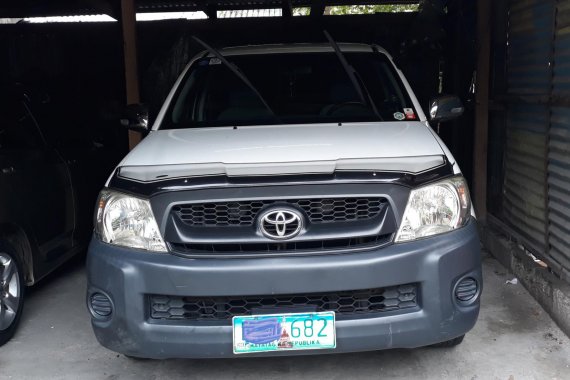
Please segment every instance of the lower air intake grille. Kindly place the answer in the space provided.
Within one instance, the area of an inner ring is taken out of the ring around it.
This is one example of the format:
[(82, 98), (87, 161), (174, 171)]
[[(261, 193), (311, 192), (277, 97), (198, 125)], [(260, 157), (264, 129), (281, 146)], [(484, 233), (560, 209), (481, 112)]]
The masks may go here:
[(233, 316), (252, 315), (262, 309), (275, 308), (274, 312), (278, 313), (280, 307), (286, 309), (290, 312), (291, 308), (309, 308), (315, 311), (334, 311), (338, 319), (347, 318), (351, 316), (400, 310), (414, 308), (418, 306), (416, 283), (392, 287), (352, 291), (307, 294), (264, 296), (229, 297), (187, 297), (156, 295), (149, 295), (150, 309), (150, 315), (151, 319), (174, 320), (210, 321), (230, 321)]
[(329, 250), (353, 249), (377, 247), (385, 244), (391, 241), (392, 234), (384, 235), (347, 238), (325, 240), (290, 242), (245, 243), (241, 244), (237, 243), (233, 244), (215, 243), (169, 243), (172, 250), (177, 253), (184, 255), (217, 254), (264, 253), (285, 253), (318, 251), (323, 252)]

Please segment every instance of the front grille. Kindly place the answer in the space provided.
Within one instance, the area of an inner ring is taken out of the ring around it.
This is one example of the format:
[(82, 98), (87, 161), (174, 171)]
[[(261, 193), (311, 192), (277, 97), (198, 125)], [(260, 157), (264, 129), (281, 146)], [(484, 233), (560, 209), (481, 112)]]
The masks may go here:
[(279, 307), (284, 312), (288, 313), (295, 308), (319, 312), (324, 311), (332, 311), (336, 313), (337, 319), (348, 319), (353, 316), (411, 309), (418, 306), (417, 287), (416, 283), (391, 287), (352, 291), (306, 294), (259, 296), (233, 297), (187, 297), (156, 295), (149, 295), (150, 311), (151, 319), (172, 320), (211, 321), (230, 321), (233, 316), (254, 315), (260, 313), (280, 313)]
[(343, 222), (350, 221), (368, 220), (378, 216), (388, 202), (383, 198), (319, 198), (314, 199), (265, 200), (183, 204), (173, 207), (173, 212), (184, 222), (193, 227), (246, 226), (252, 226), (260, 210), (270, 205), (278, 203), (293, 206), (303, 210), (311, 223)]
[(236, 243), (231, 244), (219, 243), (170, 243), (170, 246), (173, 251), (181, 254), (213, 254), (236, 253), (283, 253), (292, 252), (337, 250), (344, 249), (370, 248), (389, 243), (393, 234), (385, 234), (385, 235), (358, 237), (325, 240), (305, 241), (246, 243), (242, 244)]

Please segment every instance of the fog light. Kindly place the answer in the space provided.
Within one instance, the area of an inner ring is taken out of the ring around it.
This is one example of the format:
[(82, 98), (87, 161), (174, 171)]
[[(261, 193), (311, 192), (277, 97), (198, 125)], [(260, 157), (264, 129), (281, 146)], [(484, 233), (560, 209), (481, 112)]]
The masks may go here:
[(466, 302), (471, 300), (477, 295), (478, 291), (478, 284), (476, 280), (472, 278), (465, 278), (460, 281), (457, 285), (455, 291), (455, 295), (457, 299), (461, 302)]
[(105, 295), (101, 293), (94, 293), (90, 298), (90, 309), (93, 316), (98, 317), (109, 317), (112, 313), (112, 304), (110, 299)]

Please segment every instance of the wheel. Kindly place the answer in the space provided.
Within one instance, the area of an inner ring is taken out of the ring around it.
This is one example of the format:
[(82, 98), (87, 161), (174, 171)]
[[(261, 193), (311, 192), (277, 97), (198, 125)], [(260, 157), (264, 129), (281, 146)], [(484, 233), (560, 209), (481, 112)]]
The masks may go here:
[(454, 347), (460, 344), (461, 344), (464, 339), (465, 335), (460, 336), (450, 340), (435, 344), (430, 347), (441, 348), (449, 348)]
[(21, 263), (13, 248), (4, 241), (0, 241), (0, 347), (12, 338), (15, 333), (20, 320), (23, 308), (24, 298), (24, 277)]
[(130, 360), (135, 361), (150, 361), (151, 359), (139, 357), (132, 356), (125, 354), (123, 354), (124, 356)]

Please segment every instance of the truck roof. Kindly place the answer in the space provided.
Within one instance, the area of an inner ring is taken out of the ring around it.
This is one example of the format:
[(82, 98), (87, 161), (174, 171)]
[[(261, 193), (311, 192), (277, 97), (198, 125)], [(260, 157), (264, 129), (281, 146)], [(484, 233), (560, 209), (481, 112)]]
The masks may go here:
[[(327, 43), (297, 43), (293, 44), (279, 44), (251, 45), (221, 48), (219, 52), (225, 56), (244, 55), (265, 54), (294, 53), (305, 53), (328, 52), (333, 52), (333, 49), (331, 45)], [(372, 45), (356, 43), (338, 43), (338, 44), (342, 52), (372, 52), (374, 49), (389, 56), (389, 53), (384, 49), (376, 45)]]

